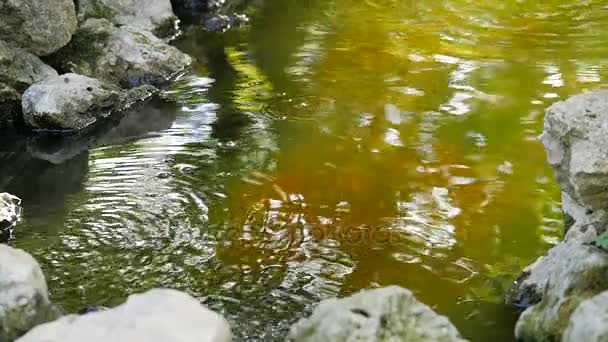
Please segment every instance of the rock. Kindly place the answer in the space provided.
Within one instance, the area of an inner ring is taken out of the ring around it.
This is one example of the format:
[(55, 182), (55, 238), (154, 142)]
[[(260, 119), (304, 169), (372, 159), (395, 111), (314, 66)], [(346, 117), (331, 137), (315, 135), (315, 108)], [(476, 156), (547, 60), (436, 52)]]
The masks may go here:
[(35, 326), (54, 318), (55, 312), (49, 303), (46, 282), (43, 274), (38, 264), (29, 254), (5, 245), (0, 245), (0, 341), (12, 341)]
[(107, 86), (95, 79), (75, 74), (66, 74), (34, 84), (26, 90), (22, 99), (22, 106), (24, 121), (31, 127), (37, 129), (64, 130), (79, 130), (87, 127), (94, 123), (100, 118), (109, 116), (119, 97), (117, 90)]
[(104, 19), (88, 19), (78, 30), (69, 45), (51, 57), (51, 65), (56, 64), (60, 70), (84, 75), (114, 84), (118, 84), (125, 88), (130, 88), (145, 84), (161, 86), (181, 73), (191, 64), (191, 58), (158, 38), (148, 31), (132, 26), (115, 27), (112, 23)]
[(582, 341), (595, 342), (603, 342), (608, 341), (608, 293), (606, 291), (581, 303), (576, 309), (572, 315), (563, 337), (562, 342), (578, 342)]
[(218, 14), (204, 21), (204, 25), (207, 30), (213, 32), (224, 32), (232, 28), (237, 28), (242, 26), (249, 21), (248, 17), (242, 14), (236, 14), (230, 15)]
[(395, 286), (379, 289), (362, 291), (350, 297), (342, 299), (332, 299), (321, 302), (309, 318), (301, 320), (292, 327), (289, 335), (289, 339), (296, 342), (365, 341), (390, 341), (394, 342), (425, 341), (465, 341), (448, 319), (435, 313), (432, 309), (416, 300), (413, 294), (408, 290)]
[(507, 302), (522, 307), (528, 307), (521, 316), (516, 327), (516, 337), (525, 340), (559, 340), (566, 327), (571, 314), (581, 302), (603, 291), (608, 289), (608, 253), (596, 247), (575, 240), (559, 244), (526, 269), (507, 296)]
[(170, 0), (79, 0), (78, 16), (79, 20), (83, 22), (89, 18), (104, 18), (115, 24), (123, 26), (127, 25), (136, 27), (151, 31), (156, 35), (160, 37), (166, 37), (176, 33), (177, 18), (173, 12), (172, 6)]
[(565, 241), (559, 244), (525, 270), (507, 295), (507, 302), (526, 309), (516, 325), (516, 337), (525, 340), (560, 340), (572, 313), (580, 303), (608, 288), (608, 253), (602, 249), (592, 246), (593, 241), (607, 230), (608, 222), (608, 91), (597, 91), (576, 96), (553, 105), (547, 111), (541, 140), (546, 149), (548, 161), (553, 168), (559, 186), (562, 192), (562, 203), (566, 227)]
[(22, 342), (71, 342), (94, 341), (130, 342), (165, 342), (169, 341), (190, 342), (231, 342), (231, 334), (229, 325), (223, 317), (201, 306), (197, 300), (184, 293), (172, 290), (155, 289), (140, 295), (132, 295), (126, 303), (113, 309), (90, 313), (80, 316), (67, 316), (53, 322), (39, 326), (17, 341)]
[(210, 31), (222, 32), (232, 27), (238, 27), (248, 22), (248, 18), (245, 15), (236, 13), (246, 4), (246, 1), (240, 0), (172, 0), (173, 6), (176, 13), (184, 22), (197, 24), (202, 23), (205, 28)]
[[(541, 139), (547, 151), (547, 158), (553, 169), (562, 192), (569, 196), (570, 202), (577, 204), (583, 213), (579, 218), (591, 215), (598, 211), (605, 211), (608, 207), (608, 91), (603, 90), (579, 95), (562, 102), (556, 103), (547, 110), (545, 118), (544, 129)], [(599, 225), (595, 225), (598, 234), (604, 233), (607, 220), (602, 220)], [(570, 225), (574, 224), (575, 218), (568, 213), (567, 218), (572, 219)], [(583, 228), (589, 225), (578, 225)]]
[(21, 218), (21, 200), (17, 197), (7, 193), (0, 193), (0, 235), (10, 236), (12, 230)]
[(56, 51), (67, 44), (76, 30), (77, 24), (74, 0), (0, 0), (0, 39), (5, 41), (14, 46), (20, 47), (38, 56), (44, 56)]
[(3, 41), (0, 41), (0, 127), (9, 126), (13, 126), (18, 117), (17, 116), (20, 112), (20, 102), (21, 94), (32, 84), (50, 77), (57, 76), (57, 72), (52, 68), (44, 63), (37, 57), (23, 49), (11, 47)]
[[(112, 114), (108, 119), (90, 126), (89, 128), (70, 134), (57, 134), (57, 132), (39, 132), (27, 141), (27, 154), (55, 165), (61, 165), (84, 154), (90, 149), (97, 146), (106, 146), (117, 141), (124, 142), (125, 138), (131, 138), (137, 136), (138, 129), (147, 132), (154, 130), (159, 131), (169, 128), (174, 121), (169, 122), (157, 113), (158, 108), (145, 108), (146, 103), (159, 91), (152, 86), (146, 85), (121, 93), (120, 98), (111, 110)], [(116, 130), (120, 131), (121, 126), (127, 126), (127, 132), (112, 139), (107, 136), (114, 134)], [(129, 129), (130, 125), (123, 125), (124, 122), (129, 122), (135, 120), (131, 125), (137, 127)], [(134, 116), (137, 118), (130, 119)]]

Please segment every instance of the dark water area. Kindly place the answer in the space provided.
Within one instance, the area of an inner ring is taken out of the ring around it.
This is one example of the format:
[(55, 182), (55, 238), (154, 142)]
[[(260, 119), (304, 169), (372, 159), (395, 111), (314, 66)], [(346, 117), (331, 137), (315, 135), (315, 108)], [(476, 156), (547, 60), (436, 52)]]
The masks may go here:
[(542, 131), (543, 112), (550, 104), (581, 92), (601, 87), (608, 76), (608, 10), (603, 1), (506, 2), (502, 1), (281, 0), (255, 3), (248, 8), (249, 26), (224, 33), (209, 33), (192, 26), (174, 44), (197, 59), (194, 68), (159, 98), (86, 133), (65, 138), (3, 134), (0, 138), (0, 189), (23, 198), (25, 216), (10, 243), (31, 253), (42, 263), (53, 300), (70, 313), (87, 306), (120, 304), (130, 294), (155, 287), (183, 289), (228, 317), (238, 340), (282, 340), (290, 324), (309, 313), (319, 300), (394, 283), (413, 290), (419, 299), (450, 318), (466, 337), (474, 341), (511, 341), (517, 313), (503, 303), (504, 294), (521, 270), (561, 239), (563, 227), (558, 190), (537, 137)]

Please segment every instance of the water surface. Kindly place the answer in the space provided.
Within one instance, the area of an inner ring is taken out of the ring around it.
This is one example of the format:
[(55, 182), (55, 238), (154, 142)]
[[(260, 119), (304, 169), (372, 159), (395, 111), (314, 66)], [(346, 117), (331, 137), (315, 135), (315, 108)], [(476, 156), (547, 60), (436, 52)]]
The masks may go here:
[(410, 288), (424, 302), (449, 318), (472, 341), (510, 341), (517, 313), (503, 304), (503, 295), (522, 268), (557, 242), (563, 233), (558, 191), (538, 140), (545, 108), (578, 92), (600, 88), (608, 76), (608, 6), (604, 1), (392, 0), (279, 0), (254, 2), (249, 9), (250, 26), (218, 35), (189, 27), (175, 44), (198, 60), (192, 71), (180, 79), (163, 97), (98, 128), (93, 134), (65, 139), (0, 137), (0, 188), (24, 198), (25, 218), (11, 243), (36, 255), (48, 278), (52, 299), (70, 313), (92, 305), (116, 305), (129, 294), (160, 286), (182, 289), (229, 317), (239, 340), (281, 340), (290, 323), (307, 314), (320, 299), (351, 294), (357, 290), (395, 284)]

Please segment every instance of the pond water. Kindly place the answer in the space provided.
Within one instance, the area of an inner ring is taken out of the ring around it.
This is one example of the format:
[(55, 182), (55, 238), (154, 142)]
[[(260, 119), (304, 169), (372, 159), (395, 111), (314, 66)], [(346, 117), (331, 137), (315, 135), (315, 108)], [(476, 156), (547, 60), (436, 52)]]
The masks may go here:
[(503, 303), (503, 295), (523, 268), (557, 242), (563, 233), (559, 194), (539, 141), (544, 111), (550, 104), (579, 92), (601, 87), (608, 77), (608, 6), (605, 1), (584, 0), (520, 1), (486, 0), (278, 0), (253, 3), (247, 10), (251, 24), (240, 30), (217, 35), (188, 27), (176, 45), (197, 59), (193, 69), (159, 99), (97, 128), (92, 134), (67, 138), (0, 136), (0, 188), (24, 199), (25, 217), (10, 243), (31, 252), (41, 263), (48, 278), (52, 299), (70, 313), (93, 305), (116, 305), (132, 293), (160, 286), (183, 289), (228, 317), (239, 340), (281, 340), (290, 324), (311, 312), (318, 300), (394, 283), (413, 290), (419, 299), (450, 318), (465, 336), (474, 341), (511, 341), (517, 313)]

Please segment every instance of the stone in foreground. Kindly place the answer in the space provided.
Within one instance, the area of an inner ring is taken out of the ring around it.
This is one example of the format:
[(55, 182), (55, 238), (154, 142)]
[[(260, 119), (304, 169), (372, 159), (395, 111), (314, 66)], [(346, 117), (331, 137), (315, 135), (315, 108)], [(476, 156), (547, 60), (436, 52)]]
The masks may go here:
[(465, 341), (447, 318), (437, 314), (427, 306), (419, 302), (410, 291), (396, 286), (381, 289), (362, 291), (350, 297), (342, 299), (332, 299), (321, 302), (310, 317), (300, 321), (291, 328), (289, 339), (296, 342), (326, 342), (341, 341), (400, 342), (435, 341), (439, 342), (456, 341)]
[(54, 311), (49, 303), (46, 282), (43, 274), (38, 264), (29, 254), (5, 245), (0, 245), (0, 341), (12, 341), (35, 326), (54, 318)]
[(572, 315), (569, 323), (562, 340), (564, 342), (578, 342), (582, 341), (591, 342), (603, 342), (608, 341), (608, 292), (602, 292), (602, 293), (583, 302), (579, 305)]
[(108, 117), (119, 96), (117, 91), (103, 84), (99, 81), (85, 76), (74, 74), (67, 74), (52, 78), (33, 85), (24, 92), (22, 99), (22, 106), (24, 121), (31, 127), (37, 129), (64, 130), (79, 130), (87, 127), (94, 123), (100, 118)]
[(119, 85), (124, 88), (131, 88), (146, 84), (157, 86), (162, 86), (185, 70), (191, 63), (191, 58), (174, 47), (169, 45), (146, 30), (132, 26), (117, 27), (105, 19), (89, 19), (81, 25), (68, 46), (52, 56), (51, 60), (57, 65), (59, 69), (95, 78), (108, 83)]
[(507, 302), (522, 307), (529, 306), (519, 318), (516, 328), (516, 337), (523, 340), (559, 340), (567, 326), (571, 314), (581, 302), (600, 293), (608, 288), (608, 253), (595, 246), (584, 244), (579, 241), (568, 241), (558, 245), (550, 250), (546, 256), (542, 257), (526, 269), (507, 297)]
[(17, 341), (20, 342), (71, 342), (94, 341), (133, 342), (231, 342), (231, 334), (229, 325), (223, 317), (205, 308), (195, 299), (184, 293), (172, 290), (156, 289), (140, 295), (132, 295), (125, 304), (110, 310), (95, 312), (79, 316), (67, 316), (53, 322), (39, 326)]
[(137, 27), (151, 31), (161, 38), (175, 31), (177, 18), (174, 14), (170, 0), (79, 0), (78, 15), (79, 20), (84, 21), (89, 18), (101, 18), (106, 19), (115, 24), (123, 26), (128, 25)]
[(0, 5), (0, 39), (14, 46), (22, 48), (38, 56), (44, 56), (54, 52), (67, 44), (76, 30), (77, 23), (74, 0), (1, 0)]

